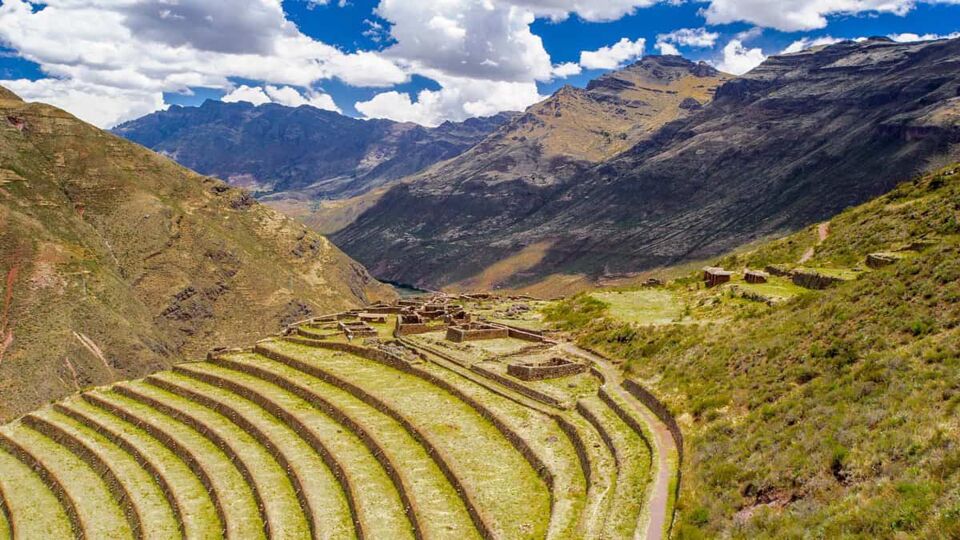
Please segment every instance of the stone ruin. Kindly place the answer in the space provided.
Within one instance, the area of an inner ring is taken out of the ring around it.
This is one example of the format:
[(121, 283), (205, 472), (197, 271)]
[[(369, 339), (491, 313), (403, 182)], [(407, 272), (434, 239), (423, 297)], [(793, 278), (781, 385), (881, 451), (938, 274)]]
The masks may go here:
[(703, 269), (703, 279), (708, 287), (714, 287), (731, 281), (733, 273), (718, 267), (708, 267)]
[(759, 284), (767, 283), (769, 279), (769, 275), (765, 272), (754, 270), (747, 270), (744, 275), (746, 283)]
[(508, 328), (484, 323), (475, 322), (462, 325), (452, 326), (447, 329), (446, 339), (451, 342), (460, 343), (468, 341), (473, 341), (495, 339), (506, 338), (510, 337), (510, 332)]
[(525, 381), (532, 381), (571, 376), (586, 372), (588, 368), (583, 364), (559, 357), (554, 357), (547, 361), (515, 364), (510, 364), (507, 369), (508, 374)]
[(387, 315), (380, 313), (362, 313), (358, 316), (360, 321), (365, 323), (372, 324), (387, 324)]
[(375, 337), (379, 335), (376, 330), (365, 322), (349, 322), (339, 321), (339, 327), (344, 333), (348, 340), (364, 337)]

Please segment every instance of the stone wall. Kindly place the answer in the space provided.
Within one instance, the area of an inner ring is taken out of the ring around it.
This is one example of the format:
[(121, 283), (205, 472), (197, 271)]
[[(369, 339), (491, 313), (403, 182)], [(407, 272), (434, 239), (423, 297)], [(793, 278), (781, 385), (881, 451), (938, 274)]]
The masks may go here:
[(142, 453), (135, 445), (130, 443), (125, 437), (81, 412), (59, 403), (55, 403), (53, 407), (55, 411), (72, 419), (81, 425), (105, 438), (135, 460), (140, 467), (151, 477), (156, 481), (172, 513), (181, 537), (184, 532), (183, 505), (178, 499), (169, 481), (159, 468)]
[(508, 365), (508, 374), (526, 381), (535, 381), (547, 379), (571, 376), (585, 372), (589, 369), (586, 365), (559, 358), (555, 358), (543, 363), (512, 364)]
[(505, 338), (510, 337), (510, 329), (503, 327), (497, 327), (486, 325), (472, 324), (467, 326), (455, 327), (449, 327), (447, 330), (446, 339), (450, 341), (459, 343), (464, 342)]
[(211, 478), (198, 459), (189, 449), (167, 433), (149, 422), (144, 421), (126, 410), (94, 394), (87, 393), (81, 394), (81, 398), (92, 406), (105, 411), (133, 425), (142, 430), (165, 446), (187, 465), (203, 486), (210, 497), (221, 526), (221, 532), (226, 538), (227, 530), (227, 519), (221, 496), (222, 494), (215, 489)]
[(622, 386), (632, 395), (647, 407), (662, 422), (666, 425), (672, 436), (677, 447), (680, 461), (682, 463), (684, 452), (683, 439), (683, 435), (678, 423), (672, 414), (662, 402), (650, 392), (638, 383), (630, 379), (625, 379)]

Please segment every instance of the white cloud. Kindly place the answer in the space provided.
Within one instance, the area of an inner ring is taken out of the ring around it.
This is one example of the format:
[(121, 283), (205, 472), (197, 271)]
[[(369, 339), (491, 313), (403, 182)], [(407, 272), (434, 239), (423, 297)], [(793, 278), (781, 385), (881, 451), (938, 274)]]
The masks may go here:
[(670, 55), (681, 56), (681, 53), (677, 47), (669, 43), (665, 42), (657, 42), (655, 46), (659, 51), (663, 55)]
[(603, 47), (595, 51), (582, 51), (580, 58), (580, 65), (587, 69), (616, 69), (626, 63), (643, 55), (645, 47), (646, 40), (642, 38), (632, 41), (627, 38), (622, 38), (621, 40), (610, 46)]
[(449, 76), (515, 82), (550, 79), (552, 71), (552, 62), (540, 38), (532, 33), (530, 27), (535, 18), (533, 12), (514, 6), (494, 3), (490, 0), (443, 0), (426, 4), (419, 0), (381, 0), (376, 13), (391, 23), (390, 35), (397, 42), (382, 52), (386, 55), (409, 64), (413, 71), (437, 70)]
[(259, 87), (251, 87), (246, 85), (242, 85), (226, 95), (222, 99), (223, 102), (232, 103), (245, 102), (257, 106), (272, 102), (271, 98), (267, 95), (263, 88)]
[(897, 42), (907, 43), (912, 42), (927, 41), (960, 38), (960, 32), (955, 32), (947, 35), (929, 34), (926, 34), (919, 35), (914, 33), (908, 33), (892, 34), (887, 37)]
[(733, 39), (723, 48), (723, 55), (722, 59), (716, 67), (721, 71), (737, 75), (741, 75), (750, 71), (761, 64), (767, 58), (761, 48), (747, 48), (742, 39)]
[(308, 105), (325, 110), (340, 112), (330, 95), (320, 92), (309, 90), (304, 94), (295, 88), (288, 86), (281, 87), (270, 85), (263, 87), (252, 87), (245, 85), (241, 85), (223, 97), (222, 102), (247, 102), (257, 106), (269, 103), (273, 103), (293, 107)]
[(815, 47), (826, 45), (830, 45), (844, 41), (843, 39), (835, 38), (831, 36), (823, 36), (821, 37), (813, 38), (805, 37), (795, 41), (784, 49), (781, 54), (790, 54), (795, 53)]
[(119, 118), (136, 118), (165, 108), (162, 94), (82, 82), (77, 80), (65, 80), (49, 78), (35, 81), (25, 80), (10, 80), (0, 81), (1, 85), (11, 90), (25, 100), (42, 102), (53, 105), (72, 113), (86, 121), (101, 126), (112, 125)]
[(700, 48), (712, 48), (715, 44), (720, 35), (714, 32), (710, 32), (705, 28), (698, 28), (694, 29), (688, 28), (682, 28), (666, 34), (659, 34), (657, 37), (657, 43), (668, 43), (682, 46), (686, 46)]
[(659, 0), (500, 0), (505, 4), (509, 4), (529, 9), (541, 17), (549, 17), (555, 20), (562, 20), (575, 13), (586, 21), (596, 22), (617, 20), (626, 15), (634, 13), (638, 8), (644, 8), (656, 4)]
[(368, 101), (355, 103), (355, 108), (368, 118), (387, 118), (398, 121), (407, 121), (429, 126), (436, 126), (446, 120), (462, 120), (470, 117), (489, 116), (504, 111), (519, 111), (545, 98), (539, 94), (535, 82), (490, 81), (465, 78), (454, 78), (438, 76), (442, 89), (436, 91), (422, 90), (414, 100), (409, 94), (392, 91), (381, 93)]
[[(762, 0), (711, 0), (710, 5), (701, 12), (710, 26), (735, 22), (747, 22), (760, 26), (789, 32), (824, 28), (828, 24), (827, 17), (833, 15), (871, 12), (904, 15), (914, 7), (918, 0), (784, 0), (780, 1)], [(957, 0), (938, 0), (942, 2), (954, 2)]]
[(583, 72), (579, 64), (572, 62), (568, 62), (553, 66), (552, 73), (555, 78), (566, 78), (572, 76), (578, 75)]
[[(61, 105), (83, 119), (105, 127), (145, 114), (145, 104), (162, 107), (162, 92), (185, 92), (190, 87), (232, 89), (231, 77), (265, 82), (270, 85), (309, 88), (317, 81), (338, 77), (348, 84), (385, 87), (408, 80), (410, 74), (395, 61), (370, 52), (348, 54), (302, 34), (285, 16), (279, 0), (223, 0), (214, 3), (203, 0), (112, 0), (48, 0), (41, 10), (23, 0), (4, 0), (0, 7), (0, 40), (27, 59), (37, 63), (50, 78), (41, 83), (17, 85), (25, 99), (46, 101)], [(52, 88), (68, 89), (70, 98), (51, 95)], [(12, 81), (0, 81), (12, 87)]]

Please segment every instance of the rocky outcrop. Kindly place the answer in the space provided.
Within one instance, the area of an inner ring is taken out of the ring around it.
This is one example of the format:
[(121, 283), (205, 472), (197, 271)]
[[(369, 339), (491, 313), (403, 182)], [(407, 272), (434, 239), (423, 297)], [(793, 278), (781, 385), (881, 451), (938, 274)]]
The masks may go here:
[[(954, 149), (960, 79), (960, 40), (899, 44), (883, 39), (858, 43), (846, 42), (796, 54), (773, 57), (749, 74), (721, 85), (712, 102), (635, 140), (627, 151), (597, 164), (546, 157), (547, 142), (524, 151), (539, 167), (515, 167), (509, 176), (494, 167), (471, 165), (495, 157), (505, 163), (521, 151), (494, 136), (440, 169), (390, 191), (351, 226), (333, 236), (336, 242), (383, 278), (434, 288), (462, 281), (501, 261), (509, 261), (529, 246), (550, 245), (535, 261), (524, 260), (521, 273), (506, 272), (499, 285), (523, 285), (557, 273), (603, 277), (713, 256), (763, 236), (793, 230), (824, 219), (882, 193)], [(672, 70), (649, 58), (645, 77)], [(583, 137), (578, 146), (588, 148), (591, 140)], [(601, 82), (603, 89), (624, 86)]]

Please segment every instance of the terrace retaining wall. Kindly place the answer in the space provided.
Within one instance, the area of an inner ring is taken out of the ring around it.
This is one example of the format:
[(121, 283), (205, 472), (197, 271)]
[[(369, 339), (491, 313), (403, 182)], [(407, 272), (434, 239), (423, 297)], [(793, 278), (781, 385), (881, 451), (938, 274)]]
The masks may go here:
[(53, 407), (55, 411), (71, 418), (78, 423), (99, 434), (133, 458), (137, 463), (149, 476), (155, 480), (167, 503), (171, 510), (181, 536), (185, 535), (185, 526), (182, 505), (166, 476), (136, 447), (121, 435), (79, 411), (68, 407), (60, 403), (55, 403)]
[[(217, 363), (221, 367), (249, 375), (273, 384), (312, 405), (356, 435), (385, 470), (405, 506), (405, 512), (412, 525), (415, 537), (419, 539), (423, 537), (422, 530), (419, 520), (418, 506), (414, 500), (410, 498), (409, 489), (398, 472), (398, 467), (387, 454), (382, 446), (358, 423), (324, 397), (277, 374), (256, 366), (227, 360), (219, 359)], [(341, 465), (337, 462), (318, 438), (314, 437), (305, 425), (285, 410), (264, 397), (260, 396), (264, 403), (280, 418), (289, 425), (294, 426), (301, 436), (309, 432), (306, 443), (317, 450), (326, 464), (328, 458), (334, 465), (328, 464), (347, 496), (350, 507), (355, 506), (352, 485)], [(231, 388), (235, 386), (239, 389), (242, 385), (208, 374), (185, 370), (192, 377), (209, 377), (216, 380), (221, 380)], [(245, 394), (254, 392), (244, 389)]]
[[(553, 508), (554, 498), (553, 494), (554, 480), (552, 473), (525, 440), (490, 410), (462, 391), (446, 381), (393, 355), (382, 351), (349, 344), (317, 341), (310, 343), (300, 343), (305, 345), (348, 353), (381, 363), (422, 379), (446, 391), (462, 401), (495, 426), (534, 469), (548, 487), (551, 499), (551, 513)], [(455, 475), (446, 463), (437, 463), (449, 471), (451, 481), (459, 492), (462, 488), (458, 478), (454, 484)], [(411, 433), (418, 432), (414, 426), (391, 410), (385, 414), (398, 416), (397, 420), (412, 429)], [(341, 380), (342, 388), (353, 387), (373, 400), (380, 402), (361, 389)], [(285, 357), (300, 364), (297, 360), (267, 348), (258, 346), (257, 353), (262, 350)], [(475, 523), (482, 534), (494, 536), (488, 526)], [(472, 503), (467, 506), (472, 515), (476, 512), (475, 522), (483, 520), (478, 508), (471, 509)], [(277, 358), (264, 354), (271, 358)]]
[(177, 456), (193, 473), (204, 487), (210, 498), (221, 525), (221, 533), (225, 538), (228, 532), (227, 518), (220, 495), (215, 488), (211, 478), (201, 464), (199, 460), (189, 449), (163, 430), (149, 422), (144, 421), (122, 408), (98, 396), (88, 393), (80, 395), (82, 399), (92, 406), (105, 411), (144, 431), (159, 442)]
[(113, 391), (132, 400), (136, 401), (179, 421), (195, 430), (221, 450), (236, 467), (252, 492), (265, 533), (269, 539), (272, 528), (267, 515), (266, 508), (262, 494), (248, 467), (228, 442), (202, 421), (176, 408), (126, 386), (114, 386)]
[[(462, 499), (475, 525), (485, 539), (497, 537), (489, 523), (489, 519), (474, 500), (472, 493), (468, 490), (449, 464), (449, 459), (445, 452), (434, 446), (427, 436), (409, 421), (386, 404), (359, 387), (341, 379), (313, 365), (302, 362), (288, 355), (259, 345), (255, 352), (285, 364), (342, 389), (401, 424), (408, 433), (416, 439), (435, 462)], [(351, 349), (361, 351), (365, 348), (347, 344), (317, 341), (310, 346), (354, 354)], [(357, 355), (375, 361), (382, 355), (387, 355), (379, 351), (371, 351), (379, 353), (375, 356)], [(400, 359), (396, 358), (400, 365), (408, 365)], [(403, 368), (391, 365), (403, 371)]]
[(0, 432), (0, 448), (13, 456), (39, 476), (41, 480), (54, 495), (64, 511), (76, 540), (85, 540), (86, 533), (75, 504), (55, 474), (51, 471), (35, 456), (19, 444)]
[(47, 437), (66, 449), (93, 470), (103, 481), (111, 495), (123, 513), (134, 538), (140, 540), (144, 538), (141, 515), (130, 494), (115, 472), (103, 458), (83, 442), (62, 428), (40, 417), (31, 414), (22, 418), (23, 425)]
[[(282, 450), (261, 430), (233, 407), (226, 405), (215, 399), (168, 381), (151, 376), (146, 379), (147, 383), (203, 406), (214, 411), (227, 418), (242, 430), (246, 432), (259, 444), (264, 448), (284, 471), (293, 488), (300, 507), (310, 530), (311, 536), (316, 537), (317, 531), (312, 508), (305, 494), (302, 480)], [(241, 397), (247, 399), (276, 418), (264, 405), (264, 401), (253, 396), (237, 394)], [(182, 374), (191, 372), (175, 367), (174, 372)], [(217, 384), (210, 385), (223, 389)]]
[(0, 513), (6, 521), (10, 539), (18, 538), (16, 528), (16, 524), (6, 498), (3, 491), (2, 486), (0, 486)]

